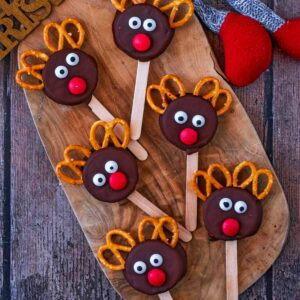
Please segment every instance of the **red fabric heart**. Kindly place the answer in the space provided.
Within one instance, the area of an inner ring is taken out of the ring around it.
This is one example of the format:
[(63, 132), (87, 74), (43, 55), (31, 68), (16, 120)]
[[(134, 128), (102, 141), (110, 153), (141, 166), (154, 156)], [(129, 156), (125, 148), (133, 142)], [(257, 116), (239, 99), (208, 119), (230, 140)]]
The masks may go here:
[(223, 42), (225, 59), (225, 74), (232, 83), (238, 86), (245, 86), (255, 81), (269, 66), (272, 60), (272, 43), (269, 35), (263, 27), (256, 21), (248, 17), (235, 13), (229, 12), (221, 28), (220, 33)]
[(284, 25), (277, 30), (273, 35), (279, 47), (283, 50), (289, 55), (294, 58), (300, 60), (300, 19), (295, 19), (293, 20), (287, 21)]

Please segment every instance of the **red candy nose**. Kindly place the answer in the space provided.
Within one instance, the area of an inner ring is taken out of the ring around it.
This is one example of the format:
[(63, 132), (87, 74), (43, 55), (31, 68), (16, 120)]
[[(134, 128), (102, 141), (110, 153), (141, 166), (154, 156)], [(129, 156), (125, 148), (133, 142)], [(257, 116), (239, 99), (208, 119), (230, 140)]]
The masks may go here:
[(109, 183), (110, 187), (114, 190), (121, 190), (125, 188), (127, 184), (127, 178), (125, 174), (121, 172), (116, 172), (112, 174), (109, 179)]
[(235, 219), (229, 218), (224, 221), (222, 225), (222, 229), (223, 233), (227, 236), (232, 237), (236, 236), (239, 232), (240, 228), (239, 222)]
[(198, 132), (191, 128), (184, 128), (180, 133), (180, 138), (181, 142), (185, 144), (186, 145), (192, 145), (196, 143), (198, 139)]
[(133, 47), (138, 51), (140, 52), (144, 52), (148, 50), (149, 49), (151, 45), (151, 41), (148, 35), (144, 34), (136, 34), (133, 39), (132, 42)]
[(163, 285), (165, 283), (166, 279), (166, 275), (164, 271), (160, 269), (156, 268), (157, 269), (152, 269), (148, 274), (148, 281), (151, 285), (155, 287), (159, 287)]
[(86, 81), (80, 77), (74, 77), (69, 81), (68, 86), (68, 88), (71, 94), (75, 95), (79, 95), (83, 94), (86, 90), (87, 86)]

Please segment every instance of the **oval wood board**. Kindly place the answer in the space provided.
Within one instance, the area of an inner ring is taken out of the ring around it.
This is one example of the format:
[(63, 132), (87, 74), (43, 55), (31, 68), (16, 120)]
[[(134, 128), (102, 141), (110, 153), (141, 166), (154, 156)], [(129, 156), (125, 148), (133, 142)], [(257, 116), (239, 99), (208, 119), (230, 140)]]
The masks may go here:
[[(109, 1), (94, 1), (67, 0), (50, 16), (52, 21), (61, 21), (69, 16), (77, 18), (85, 25), (87, 37), (83, 50), (94, 56), (98, 63), (100, 78), (94, 95), (115, 115), (129, 120), (133, 95), (137, 62), (127, 56), (117, 49), (113, 41), (111, 26), (115, 10)], [(139, 164), (140, 179), (137, 190), (166, 212), (182, 223), (184, 219), (185, 171), (186, 154), (166, 142), (161, 133), (158, 124), (158, 115), (146, 106), (141, 142), (150, 154), (148, 160)], [(266, 272), (280, 253), (287, 235), (289, 220), (288, 206), (278, 179), (276, 179), (270, 196), (263, 202), (264, 214), (263, 224), (255, 236), (238, 242), (239, 264), (239, 287), (241, 293)], [(73, 143), (89, 147), (88, 136), (90, 127), (96, 118), (86, 104), (75, 107), (60, 106), (48, 99), (42, 92), (26, 91), (27, 100), (37, 128), (52, 165), (63, 159), (63, 151), (66, 146)], [(195, 16), (187, 25), (177, 30), (173, 42), (165, 53), (151, 63), (149, 83), (158, 82), (161, 77), (168, 73), (174, 73), (180, 76), (185, 84), (187, 91), (191, 91), (201, 77), (209, 75), (217, 77), (221, 80), (223, 87), (231, 89), (215, 69), (214, 57), (203, 30)], [(198, 229), (194, 232), (192, 242), (183, 246), (187, 251), (189, 265), (187, 275), (171, 292), (175, 299), (225, 299), (225, 258), (224, 241), (208, 242), (206, 231), (203, 227), (201, 205), (199, 200)], [(199, 152), (199, 168), (207, 168), (211, 162), (222, 162), (230, 168), (244, 160), (251, 160), (261, 167), (272, 168), (256, 132), (239, 100), (235, 95), (231, 111), (220, 118), (220, 124), (213, 142)], [(104, 242), (106, 232), (116, 227), (132, 232), (136, 237), (137, 226), (143, 215), (141, 211), (128, 201), (117, 204), (107, 204), (99, 202), (87, 193), (83, 186), (62, 185), (77, 218), (94, 254)], [(114, 272), (104, 269), (112, 284), (123, 297), (129, 299), (145, 299), (149, 296), (140, 294), (128, 285), (121, 272)], [(20, 45), (19, 52), (32, 48), (47, 51), (43, 43), (42, 34), (43, 25)]]

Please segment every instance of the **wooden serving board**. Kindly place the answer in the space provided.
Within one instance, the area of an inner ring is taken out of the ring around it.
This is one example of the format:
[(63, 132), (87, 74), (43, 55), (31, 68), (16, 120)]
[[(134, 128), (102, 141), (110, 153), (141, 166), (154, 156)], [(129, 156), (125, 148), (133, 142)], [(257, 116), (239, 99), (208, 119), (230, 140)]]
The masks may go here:
[[(94, 56), (98, 63), (100, 78), (95, 95), (113, 114), (129, 121), (131, 109), (137, 63), (115, 47), (111, 31), (111, 26), (115, 11), (109, 0), (96, 0), (84, 1), (76, 0), (66, 0), (51, 16), (52, 21), (61, 21), (68, 17), (76, 17), (86, 26), (87, 38), (83, 50)], [(158, 115), (146, 106), (142, 137), (140, 141), (150, 154), (147, 161), (139, 163), (140, 181), (136, 189), (166, 212), (182, 223), (184, 218), (185, 174), (185, 153), (166, 142), (161, 133), (158, 124)], [(270, 196), (263, 202), (264, 214), (263, 224), (255, 236), (238, 242), (239, 264), (239, 288), (242, 293), (268, 270), (280, 253), (286, 238), (289, 222), (289, 214), (287, 202), (277, 177)], [(62, 159), (64, 147), (73, 143), (89, 147), (88, 136), (90, 127), (96, 118), (86, 104), (74, 107), (61, 106), (48, 99), (42, 92), (25, 91), (29, 106), (41, 139), (53, 166)], [(188, 91), (192, 91), (197, 81), (202, 77), (210, 75), (220, 79), (224, 88), (231, 88), (217, 72), (212, 52), (202, 28), (195, 16), (187, 25), (177, 30), (173, 42), (165, 53), (151, 63), (149, 82), (158, 82), (161, 77), (168, 73), (175, 73), (182, 78)], [(223, 241), (209, 242), (202, 222), (201, 205), (199, 200), (198, 229), (194, 232), (192, 242), (184, 245), (188, 255), (188, 271), (186, 277), (170, 292), (175, 299), (225, 299), (225, 245)], [(199, 152), (199, 168), (206, 169), (211, 162), (222, 162), (230, 168), (244, 160), (251, 160), (261, 167), (272, 168), (256, 132), (239, 100), (235, 95), (231, 111), (220, 118), (220, 125), (213, 142)], [(106, 232), (116, 227), (132, 232), (136, 237), (137, 226), (143, 215), (141, 211), (128, 201), (117, 204), (107, 204), (99, 202), (87, 193), (83, 186), (76, 186), (62, 184), (71, 205), (94, 254), (104, 242)], [(151, 298), (136, 291), (127, 284), (121, 272), (115, 272), (103, 269), (107, 276), (122, 297), (129, 299), (142, 299)], [(43, 43), (42, 34), (43, 25), (20, 45), (19, 52), (32, 48), (47, 51)]]

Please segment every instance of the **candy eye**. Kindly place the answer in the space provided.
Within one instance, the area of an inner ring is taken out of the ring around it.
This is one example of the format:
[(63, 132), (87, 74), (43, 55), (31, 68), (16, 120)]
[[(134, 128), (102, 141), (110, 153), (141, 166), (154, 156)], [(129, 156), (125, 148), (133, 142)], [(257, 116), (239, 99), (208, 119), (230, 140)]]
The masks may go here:
[(242, 214), (246, 212), (248, 207), (247, 206), (246, 202), (242, 201), (239, 201), (235, 203), (234, 208), (235, 212), (239, 214)]
[(140, 18), (136, 17), (131, 17), (129, 20), (129, 26), (130, 28), (135, 30), (140, 28), (142, 23)]
[(66, 63), (71, 66), (74, 66), (78, 64), (79, 62), (79, 57), (78, 55), (74, 53), (71, 53), (67, 55), (66, 59)]
[(162, 265), (163, 261), (163, 257), (159, 254), (153, 254), (152, 256), (151, 254), (150, 261), (151, 265), (155, 267), (158, 267)]
[(186, 113), (183, 111), (179, 111), (175, 113), (174, 118), (175, 122), (179, 124), (183, 124), (186, 123), (187, 119), (188, 121), (188, 117), (187, 113)]
[(229, 211), (232, 207), (233, 203), (232, 205), (232, 200), (228, 198), (222, 198), (219, 203), (219, 207), (224, 211)]
[(199, 128), (204, 126), (205, 124), (205, 118), (201, 115), (195, 115), (192, 120), (193, 126), (197, 127)]
[(106, 182), (106, 178), (102, 173), (98, 173), (93, 176), (93, 181), (94, 185), (99, 187), (103, 186)]
[(114, 161), (112, 160), (105, 163), (105, 171), (108, 173), (115, 173), (118, 169), (118, 164)]
[(156, 28), (156, 24), (155, 20), (151, 19), (146, 19), (143, 23), (143, 27), (146, 31), (151, 32), (155, 30)]
[(140, 274), (141, 274), (145, 273), (147, 268), (145, 263), (142, 261), (137, 261), (136, 263), (135, 261), (133, 268), (135, 273)]
[(55, 72), (55, 76), (60, 79), (66, 78), (68, 75), (68, 69), (64, 66), (58, 66), (57, 68), (56, 66)]

